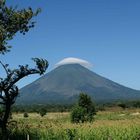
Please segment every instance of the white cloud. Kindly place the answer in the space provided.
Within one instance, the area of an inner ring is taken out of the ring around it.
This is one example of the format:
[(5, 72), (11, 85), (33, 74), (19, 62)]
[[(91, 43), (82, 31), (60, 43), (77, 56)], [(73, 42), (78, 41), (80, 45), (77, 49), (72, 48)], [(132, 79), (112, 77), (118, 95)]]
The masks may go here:
[(56, 64), (54, 65), (57, 67), (62, 65), (71, 64), (79, 64), (87, 68), (91, 68), (92, 66), (93, 65), (89, 62), (85, 60), (77, 58), (69, 57), (70, 58), (66, 58), (62, 60)]

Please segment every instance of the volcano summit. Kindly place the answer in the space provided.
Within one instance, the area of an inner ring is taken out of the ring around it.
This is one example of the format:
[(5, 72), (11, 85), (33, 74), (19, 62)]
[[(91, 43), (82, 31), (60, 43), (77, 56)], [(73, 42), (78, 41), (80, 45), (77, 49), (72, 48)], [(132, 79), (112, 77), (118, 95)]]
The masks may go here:
[(95, 101), (96, 102), (110, 102), (118, 100), (131, 100), (140, 99), (140, 91), (129, 88), (112, 81), (97, 74), (91, 71), (85, 67), (78, 63), (74, 63), (76, 64), (67, 64), (59, 65), (53, 70), (37, 80), (30, 84), (24, 87), (20, 90), (20, 96), (17, 101), (18, 104), (70, 104), (75, 102), (80, 92), (84, 92), (91, 96)]

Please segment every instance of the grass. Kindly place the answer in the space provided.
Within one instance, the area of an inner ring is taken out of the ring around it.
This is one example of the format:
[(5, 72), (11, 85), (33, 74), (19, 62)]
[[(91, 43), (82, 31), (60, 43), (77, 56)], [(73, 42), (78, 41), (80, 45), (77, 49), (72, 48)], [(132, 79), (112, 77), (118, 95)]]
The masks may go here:
[(25, 138), (28, 134), (30, 135), (30, 139), (47, 140), (140, 140), (140, 114), (137, 112), (140, 112), (140, 109), (134, 110), (135, 109), (131, 110), (124, 110), (126, 111), (120, 110), (114, 111), (114, 110), (98, 112), (93, 123), (76, 124), (72, 124), (70, 121), (70, 117), (69, 113), (49, 113), (43, 117), (40, 117), (39, 114), (33, 113), (29, 113), (29, 117), (24, 119), (23, 114), (13, 114), (13, 120), (16, 120), (18, 125), (17, 127), (13, 127), (12, 130), (13, 134), (19, 135), (21, 140), (21, 135)]

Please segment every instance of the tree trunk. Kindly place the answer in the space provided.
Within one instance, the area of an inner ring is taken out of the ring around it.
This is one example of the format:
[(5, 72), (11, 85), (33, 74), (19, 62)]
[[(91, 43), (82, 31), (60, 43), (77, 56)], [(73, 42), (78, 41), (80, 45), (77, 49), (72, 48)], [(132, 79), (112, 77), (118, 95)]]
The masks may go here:
[(8, 140), (8, 136), (7, 129), (5, 126), (2, 126), (2, 140)]
[(7, 126), (9, 115), (10, 115), (11, 105), (10, 103), (7, 103), (5, 107), (5, 113), (2, 121), (2, 125), (1, 130), (2, 128), (2, 140), (8, 140), (8, 133)]

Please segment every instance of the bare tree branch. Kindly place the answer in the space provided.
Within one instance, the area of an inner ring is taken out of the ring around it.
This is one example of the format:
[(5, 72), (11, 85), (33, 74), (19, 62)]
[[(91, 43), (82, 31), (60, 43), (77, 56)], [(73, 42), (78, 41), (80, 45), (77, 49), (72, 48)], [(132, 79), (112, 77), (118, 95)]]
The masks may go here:
[(4, 69), (7, 75), (8, 75), (8, 71), (6, 65), (4, 65), (0, 60), (0, 63)]

